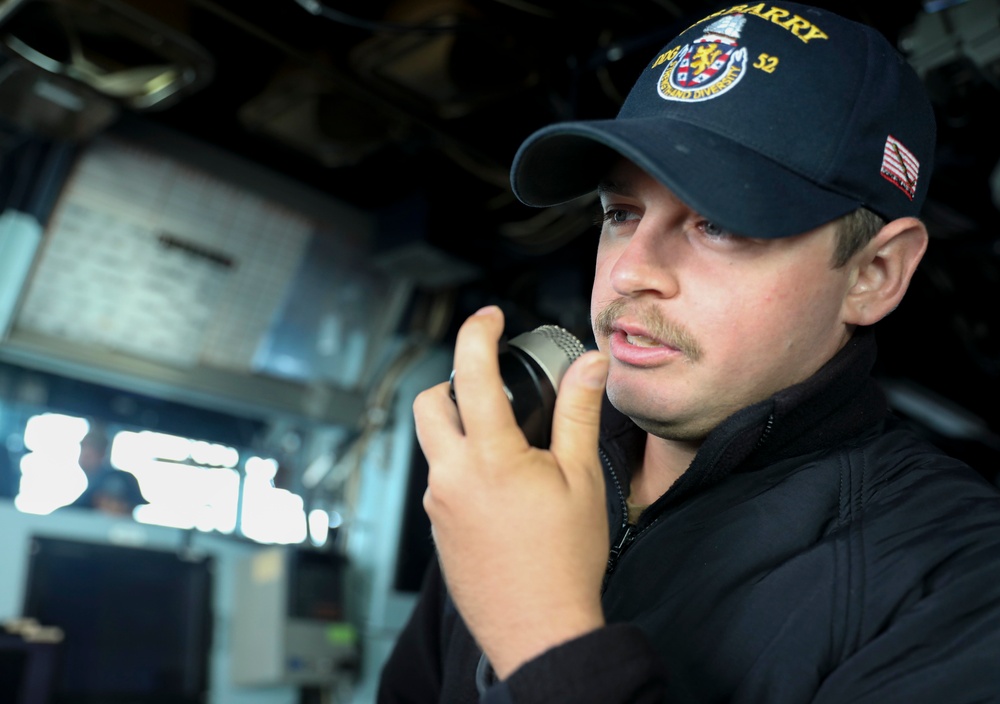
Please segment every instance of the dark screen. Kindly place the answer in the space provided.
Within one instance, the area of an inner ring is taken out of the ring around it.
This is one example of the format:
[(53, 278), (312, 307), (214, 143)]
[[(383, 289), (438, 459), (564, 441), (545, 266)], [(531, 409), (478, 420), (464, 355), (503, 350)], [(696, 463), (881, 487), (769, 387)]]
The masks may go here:
[(289, 589), (289, 615), (296, 618), (330, 621), (342, 621), (344, 617), (341, 586), (345, 561), (343, 557), (333, 553), (303, 550), (296, 550), (291, 553), (294, 567), (291, 571)]
[(175, 552), (37, 537), (32, 540), (24, 613), (46, 626), (57, 626), (64, 631), (64, 641), (60, 644), (52, 704), (193, 704), (207, 701), (207, 676), (211, 622), (211, 560), (206, 557), (191, 559)]

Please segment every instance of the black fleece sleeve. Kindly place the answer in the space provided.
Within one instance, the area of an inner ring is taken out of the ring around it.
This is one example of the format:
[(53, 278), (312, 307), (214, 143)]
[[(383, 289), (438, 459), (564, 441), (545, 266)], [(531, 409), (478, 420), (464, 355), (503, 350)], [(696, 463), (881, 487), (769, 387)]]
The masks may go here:
[(642, 631), (632, 624), (613, 624), (597, 630), (552, 649), (523, 665), (508, 678), (491, 687), (481, 699), (481, 704), (660, 704), (664, 701), (665, 679), (659, 660)]
[(409, 619), (382, 670), (377, 699), (377, 704), (430, 704), (438, 702), (441, 694), (441, 678), (442, 666), (440, 644), (440, 632), (445, 591), (443, 578), (434, 559), (424, 577), (419, 598)]
[[(854, 588), (861, 598), (861, 608), (852, 609), (845, 620), (860, 645), (822, 683), (813, 704), (898, 704), (975, 703), (1000, 702), (1000, 530), (996, 519), (1000, 514), (1000, 497), (993, 486), (985, 485), (978, 476), (954, 470), (915, 468), (888, 489), (876, 489), (866, 508), (865, 522), (856, 530), (851, 568), (858, 576)], [(904, 496), (912, 510), (906, 513), (891, 510)]]
[[(616, 704), (658, 704), (663, 701), (665, 681), (660, 661), (641, 630), (632, 624), (614, 624), (597, 630), (552, 649), (523, 665), (506, 680), (494, 684), (479, 698), (479, 704)], [(443, 682), (442, 630), (447, 619), (444, 612), (447, 594), (442, 575), (436, 565), (432, 565), (425, 578), (421, 594), (413, 611), (382, 671), (377, 700), (378, 704), (437, 704), (446, 690), (454, 694), (453, 684)], [(474, 660), (460, 666), (471, 676), (476, 666)]]

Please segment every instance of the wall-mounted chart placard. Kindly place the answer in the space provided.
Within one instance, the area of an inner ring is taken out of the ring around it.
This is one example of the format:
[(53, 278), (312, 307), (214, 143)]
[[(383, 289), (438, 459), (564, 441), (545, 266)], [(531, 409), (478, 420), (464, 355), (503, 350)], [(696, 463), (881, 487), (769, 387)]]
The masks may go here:
[(317, 225), (313, 221), (274, 202), (161, 154), (112, 138), (101, 138), (88, 147), (71, 174), (47, 228), (43, 245), (14, 327), (180, 366), (202, 365), (250, 372), (255, 352), (299, 267)]

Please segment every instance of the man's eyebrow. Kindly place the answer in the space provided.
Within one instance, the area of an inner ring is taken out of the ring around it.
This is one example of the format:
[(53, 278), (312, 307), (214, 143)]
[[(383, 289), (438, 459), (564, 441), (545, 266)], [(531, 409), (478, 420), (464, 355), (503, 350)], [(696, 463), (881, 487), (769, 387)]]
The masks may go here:
[(607, 178), (600, 181), (597, 188), (597, 192), (599, 196), (603, 196), (607, 194), (613, 194), (626, 196), (630, 195), (632, 190), (627, 182)]

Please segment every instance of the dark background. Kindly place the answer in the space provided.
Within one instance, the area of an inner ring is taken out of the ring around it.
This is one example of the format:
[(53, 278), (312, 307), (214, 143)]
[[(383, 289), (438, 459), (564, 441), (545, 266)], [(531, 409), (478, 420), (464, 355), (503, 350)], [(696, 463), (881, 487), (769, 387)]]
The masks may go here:
[[(150, 63), (166, 42), (188, 42), (186, 58), (198, 76), (188, 90), (159, 106), (125, 110), (228, 150), (359, 207), (407, 222), (422, 246), (473, 266), (476, 275), (454, 287), (449, 336), (468, 313), (489, 301), (503, 306), (513, 328), (556, 321), (582, 337), (589, 335), (588, 312), (596, 213), (588, 204), (540, 211), (520, 205), (508, 190), (508, 167), (518, 145), (530, 131), (556, 120), (613, 116), (638, 72), (669, 38), (722, 4), (697, 0), (396, 0), (312, 0), (129, 0), (29, 0), (0, 19), (0, 31), (15, 34), (52, 57), (68, 56), (73, 32), (107, 62)], [(989, 55), (1000, 40), (996, 3), (973, 0), (961, 3), (847, 1), (814, 3), (877, 27), (920, 68), (937, 111), (940, 139), (925, 214), (933, 242), (905, 303), (880, 325), (881, 376), (916, 392), (930, 413), (952, 412), (986, 433), (975, 440), (992, 447), (1000, 422), (995, 402), (1000, 366), (997, 307), (1000, 214), (990, 181), (1000, 157), (996, 112), (1000, 58)], [(136, 12), (159, 27), (159, 42), (125, 41), (110, 31), (109, 17)]]

